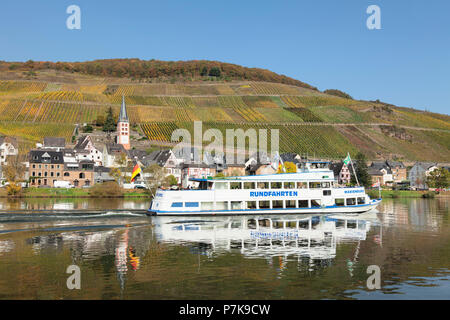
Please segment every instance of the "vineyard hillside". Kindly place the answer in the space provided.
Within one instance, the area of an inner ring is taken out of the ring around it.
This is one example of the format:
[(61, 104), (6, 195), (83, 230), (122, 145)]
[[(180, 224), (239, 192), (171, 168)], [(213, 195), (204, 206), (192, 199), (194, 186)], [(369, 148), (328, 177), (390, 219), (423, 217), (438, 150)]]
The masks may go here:
[[(193, 68), (190, 80), (179, 77), (174, 80), (167, 76), (140, 78), (119, 77), (115, 74), (90, 70), (96, 64), (46, 65), (42, 63), (14, 64), (1, 62), (0, 67), (0, 134), (16, 136), (21, 144), (21, 151), (25, 152), (45, 136), (62, 136), (70, 143), (85, 124), (95, 125), (99, 118), (104, 117), (109, 107), (117, 117), (123, 96), (126, 102), (130, 119), (134, 129), (147, 139), (148, 146), (172, 146), (171, 135), (174, 129), (184, 128), (193, 133), (193, 121), (202, 121), (204, 130), (211, 128), (219, 129), (225, 138), (226, 129), (267, 129), (278, 129), (280, 136), (280, 151), (297, 153), (315, 157), (338, 159), (344, 157), (349, 151), (352, 156), (361, 151), (370, 159), (395, 159), (407, 161), (424, 161), (447, 162), (450, 157), (450, 116), (395, 106), (378, 101), (362, 101), (352, 99), (350, 95), (333, 90), (321, 92), (305, 83), (267, 72), (255, 73), (249, 72), (246, 78), (235, 69), (216, 63), (201, 65), (207, 68), (217, 67), (223, 72), (219, 78), (197, 75), (196, 69), (200, 64), (173, 65), (165, 74), (171, 74), (177, 68)], [(125, 68), (127, 77), (132, 71)]]

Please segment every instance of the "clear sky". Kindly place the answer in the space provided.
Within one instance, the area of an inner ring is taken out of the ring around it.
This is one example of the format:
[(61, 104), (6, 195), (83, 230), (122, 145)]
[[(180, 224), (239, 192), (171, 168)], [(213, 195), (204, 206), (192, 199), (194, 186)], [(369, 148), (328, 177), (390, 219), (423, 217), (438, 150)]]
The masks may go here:
[[(109, 58), (130, 58), (172, 60), (206, 59), (234, 63), (250, 67), (260, 67), (304, 81), (321, 89), (336, 88), (345, 91), (357, 99), (380, 100), (400, 105), (449, 114), (450, 102), (450, 0), (340, 0), (307, 0), (277, 1), (231, 0), (131, 0), (127, 1), (83, 0), (2, 1), (0, 12), (0, 60), (13, 61), (39, 60), (58, 61), (80, 61)], [(70, 30), (66, 28), (67, 7), (74, 4), (81, 8), (81, 30)], [(378, 5), (381, 9), (381, 30), (369, 30), (366, 26), (367, 15), (366, 10), (369, 5)]]

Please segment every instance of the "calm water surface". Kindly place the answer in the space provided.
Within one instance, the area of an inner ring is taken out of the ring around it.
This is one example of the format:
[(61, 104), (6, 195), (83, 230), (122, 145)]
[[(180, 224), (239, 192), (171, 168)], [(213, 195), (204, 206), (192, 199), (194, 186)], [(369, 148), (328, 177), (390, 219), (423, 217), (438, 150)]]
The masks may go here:
[[(330, 215), (250, 216), (195, 218), (146, 217), (137, 212), (148, 207), (148, 201), (116, 200), (30, 200), (0, 203), (0, 299), (450, 299), (450, 241), (449, 200), (443, 199), (405, 199), (385, 200), (376, 212), (359, 215)], [(66, 285), (68, 265), (78, 265), (81, 270), (81, 290), (69, 290)], [(381, 268), (381, 290), (367, 290), (367, 268), (372, 264)]]

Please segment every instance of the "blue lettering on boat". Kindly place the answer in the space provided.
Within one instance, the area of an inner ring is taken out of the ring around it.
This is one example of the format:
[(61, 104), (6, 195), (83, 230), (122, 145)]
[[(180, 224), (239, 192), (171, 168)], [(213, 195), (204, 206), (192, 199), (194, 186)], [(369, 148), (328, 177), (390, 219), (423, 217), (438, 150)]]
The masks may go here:
[(344, 192), (345, 194), (356, 193), (360, 193), (364, 192), (364, 189), (359, 189), (355, 190), (345, 190)]
[(250, 191), (249, 195), (251, 196), (249, 197), (294, 197), (298, 196), (298, 191)]

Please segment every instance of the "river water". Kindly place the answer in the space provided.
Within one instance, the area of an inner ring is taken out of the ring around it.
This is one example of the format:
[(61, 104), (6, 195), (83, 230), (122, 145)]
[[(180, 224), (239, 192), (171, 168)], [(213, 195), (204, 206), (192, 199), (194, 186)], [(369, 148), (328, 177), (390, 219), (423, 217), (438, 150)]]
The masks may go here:
[[(146, 217), (140, 210), (148, 208), (148, 201), (83, 199), (79, 200), (24, 200), (0, 203), (0, 299), (450, 299), (450, 227), (448, 198), (435, 199), (387, 199), (378, 207), (378, 211), (361, 215), (326, 215), (252, 216), (194, 218)], [(79, 266), (81, 276), (81, 289), (68, 290), (67, 279), (72, 275), (65, 272), (70, 265)], [(369, 267), (380, 269), (380, 289), (368, 289)]]

